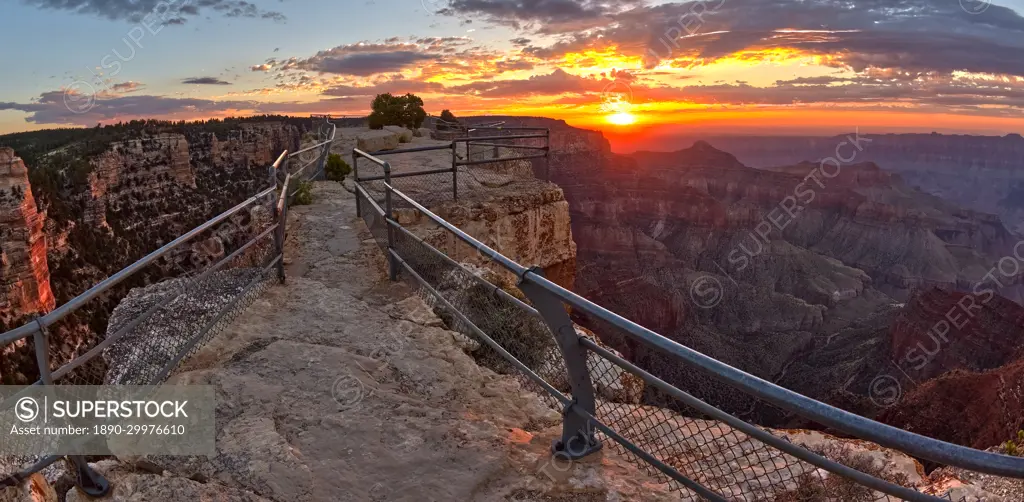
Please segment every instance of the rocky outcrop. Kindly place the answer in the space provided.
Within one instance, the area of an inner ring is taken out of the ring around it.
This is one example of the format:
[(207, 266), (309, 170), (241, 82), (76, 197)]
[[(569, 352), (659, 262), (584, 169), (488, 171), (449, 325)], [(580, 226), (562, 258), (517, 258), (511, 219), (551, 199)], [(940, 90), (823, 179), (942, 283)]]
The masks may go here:
[(44, 228), (46, 213), (38, 211), (29, 181), (27, 168), (22, 160), (10, 148), (0, 148), (0, 327), (17, 318), (24, 318), (33, 313), (46, 313), (54, 308), (55, 301), (50, 284), (50, 275), (47, 258), (47, 244)]
[(393, 150), (399, 148), (400, 139), (399, 135), (391, 131), (384, 130), (374, 131), (371, 130), (360, 133), (357, 138), (357, 148), (365, 152), (369, 153), (386, 150)]
[(1019, 351), (1010, 363), (986, 371), (955, 370), (916, 386), (908, 381), (893, 405), (882, 412), (878, 418), (882, 422), (933, 438), (981, 449), (985, 449), (1016, 437), (1019, 430), (1024, 430), (1024, 351)]
[(513, 380), (477, 365), (454, 334), (401, 283), (387, 283), (381, 252), (354, 214), (354, 200), (339, 183), (316, 183), (313, 205), (296, 207), (290, 214), (288, 282), (273, 286), (182, 367), (173, 383), (213, 385), (217, 390), (217, 454), (210, 457), (178, 457), (124, 458), (112, 478), (134, 497), (125, 500), (162, 500), (192, 500), (197, 496), (217, 500), (255, 500), (249, 494), (278, 502), (309, 502), (325, 500), (461, 500), (472, 501), (513, 500), (677, 500), (668, 485), (646, 475), (624, 457), (608, 453), (568, 465), (553, 465), (549, 449), (558, 432), (558, 414)]
[[(498, 191), (484, 200), (447, 204), (438, 209), (439, 215), (480, 241), (521, 264), (542, 267), (547, 278), (567, 288), (572, 288), (575, 273), (576, 247), (571, 228), (568, 204), (561, 189), (551, 184), (543, 183), (531, 183)], [(460, 241), (454, 244), (454, 255), (467, 262), (499, 270), (491, 261)], [(435, 239), (444, 239), (446, 234), (436, 234)]]
[(1012, 362), (1019, 351), (1024, 350), (1024, 307), (997, 295), (979, 295), (937, 288), (932, 288), (916, 295), (897, 315), (890, 328), (892, 340), (890, 356), (908, 377), (920, 382), (931, 379), (954, 370), (977, 372), (1001, 367)]
[[(226, 202), (237, 202), (241, 194), (251, 194), (266, 186), (267, 168), (284, 149), (294, 151), (299, 143), (299, 132), (295, 127), (273, 122), (240, 125), (229, 131), (226, 137), (219, 137), (217, 133), (199, 130), (180, 133), (161, 133), (114, 143), (102, 154), (92, 160), (93, 169), (89, 176), (90, 195), (85, 199), (85, 224), (111, 230), (107, 221), (108, 215), (119, 219), (114, 233), (128, 231), (136, 232), (159, 226), (174, 225), (208, 218), (214, 210), (224, 208)], [(190, 205), (189, 200), (206, 193), (205, 201)]]
[(411, 142), (414, 135), (414, 131), (410, 129), (400, 126), (384, 126), (384, 130), (398, 135), (399, 141), (401, 143), (407, 143)]
[(160, 195), (161, 191), (176, 184), (196, 188), (196, 180), (189, 161), (189, 143), (183, 134), (164, 133), (145, 138), (112, 143), (108, 150), (92, 161), (93, 169), (89, 176), (89, 188), (90, 194), (83, 220), (88, 225), (110, 229), (106, 220), (107, 205), (121, 206), (122, 200), (130, 198), (136, 201)]

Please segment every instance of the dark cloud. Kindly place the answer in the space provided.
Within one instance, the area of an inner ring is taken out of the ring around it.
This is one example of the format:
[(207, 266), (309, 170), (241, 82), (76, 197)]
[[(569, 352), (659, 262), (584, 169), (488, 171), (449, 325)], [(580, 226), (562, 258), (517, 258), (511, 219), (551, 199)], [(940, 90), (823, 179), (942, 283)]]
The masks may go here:
[(283, 21), (287, 18), (279, 12), (262, 10), (255, 5), (244, 0), (21, 0), (25, 4), (39, 8), (100, 17), (116, 21), (145, 22), (149, 24), (184, 24), (188, 17), (197, 17), (205, 10), (216, 12), (226, 17), (271, 19), (277, 21)]
[(446, 92), (444, 85), (439, 83), (418, 81), (399, 78), (394, 78), (370, 85), (355, 86), (351, 85), (334, 85), (323, 91), (323, 95), (346, 97), (371, 97), (383, 93), (401, 94), (410, 93), (421, 93), (430, 92), (439, 93)]
[(533, 62), (521, 59), (516, 60), (504, 60), (495, 62), (495, 67), (498, 72), (531, 70), (536, 66)]
[(182, 83), (186, 84), (205, 85), (231, 85), (231, 82), (224, 81), (214, 77), (191, 77), (183, 80)]
[(366, 76), (382, 73), (395, 72), (413, 66), (422, 61), (434, 59), (432, 56), (412, 51), (395, 51), (397, 52), (364, 53), (350, 54), (338, 57), (327, 57), (317, 62), (316, 66), (310, 69), (323, 72), (345, 75)]
[(133, 81), (128, 81), (126, 82), (115, 83), (110, 86), (110, 91), (117, 93), (127, 93), (134, 92), (138, 90), (142, 87), (141, 83)]
[(545, 95), (550, 96), (569, 93), (579, 94), (591, 92), (598, 93), (612, 84), (610, 80), (586, 78), (570, 74), (559, 68), (549, 74), (532, 76), (527, 79), (482, 81), (447, 88), (451, 92), (489, 98), (502, 98), (533, 95)]
[(175, 98), (147, 95), (136, 95), (107, 98), (100, 96), (93, 97), (76, 95), (70, 101), (64, 91), (51, 91), (42, 94), (38, 99), (30, 103), (0, 102), (0, 110), (15, 110), (28, 113), (27, 122), (43, 124), (61, 124), (91, 126), (105, 121), (160, 117), (167, 118), (212, 116), (220, 113), (253, 110), (260, 106), (254, 101), (220, 101), (192, 98)]
[(646, 0), (449, 0), (447, 8), (440, 9), (440, 13), (466, 18), (479, 17), (494, 23), (509, 26), (518, 29), (527, 29), (542, 33), (561, 33), (589, 29), (607, 24), (613, 15), (625, 10), (643, 5)]
[(553, 59), (572, 52), (613, 48), (625, 55), (645, 57), (649, 68), (660, 62), (682, 60), (683, 64), (701, 65), (738, 52), (786, 48), (823, 57), (826, 64), (861, 71), (867, 68), (893, 68), (908, 71), (964, 71), (1024, 75), (1024, 18), (1009, 8), (991, 4), (983, 13), (970, 14), (955, 0), (724, 0), (648, 5), (625, 1), (582, 3), (575, 9), (560, 2), (528, 2), (524, 0), (455, 0), (445, 13), (487, 15), (494, 22), (518, 27), (527, 32), (557, 35), (556, 43), (544, 46), (527, 46), (523, 52), (542, 59)]
[(441, 37), (423, 38), (405, 42), (395, 37), (387, 40), (383, 43), (373, 43), (363, 42), (336, 47), (319, 53), (305, 60), (297, 60), (281, 66), (281, 70), (295, 69), (353, 76), (368, 76), (381, 73), (392, 73), (422, 65), (428, 62), (443, 62), (446, 56), (459, 55), (459, 47), (467, 43), (468, 39), (461, 37)]

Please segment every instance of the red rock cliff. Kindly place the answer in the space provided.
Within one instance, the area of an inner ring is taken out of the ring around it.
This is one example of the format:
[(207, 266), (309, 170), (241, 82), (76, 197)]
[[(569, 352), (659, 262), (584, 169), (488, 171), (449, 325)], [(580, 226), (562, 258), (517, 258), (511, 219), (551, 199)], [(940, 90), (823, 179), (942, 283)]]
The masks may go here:
[[(48, 265), (46, 256), (47, 246), (43, 228), (46, 218), (45, 213), (38, 212), (29, 181), (27, 167), (11, 148), (0, 148), (0, 287), (0, 314), (11, 318), (38, 312), (48, 312), (54, 308), (55, 302), (50, 286)], [(4, 322), (11, 320), (0, 318)]]

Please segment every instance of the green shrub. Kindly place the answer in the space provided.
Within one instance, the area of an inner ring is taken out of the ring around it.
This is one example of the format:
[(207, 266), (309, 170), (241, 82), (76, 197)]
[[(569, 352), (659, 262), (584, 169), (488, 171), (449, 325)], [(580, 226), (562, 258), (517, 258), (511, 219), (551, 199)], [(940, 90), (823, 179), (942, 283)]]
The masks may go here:
[(311, 191), (313, 186), (312, 181), (300, 181), (297, 186), (297, 190), (292, 200), (291, 206), (306, 205), (312, 204), (313, 199)]
[(368, 127), (372, 130), (381, 130), (386, 124), (385, 117), (381, 114), (376, 113), (378, 112), (372, 112), (368, 119)]
[(389, 93), (385, 93), (376, 96), (371, 105), (372, 112), (368, 118), (370, 129), (380, 129), (387, 125), (394, 125), (415, 128), (421, 127), (426, 117), (422, 99), (410, 93), (403, 96), (394, 96)]
[(350, 165), (338, 154), (331, 153), (328, 157), (327, 163), (325, 168), (326, 178), (332, 181), (342, 182), (348, 174), (350, 174), (352, 170)]
[(1017, 451), (1017, 444), (1013, 441), (1007, 441), (1003, 446), (1004, 450), (1006, 454), (1012, 456), (1016, 456), (1018, 452)]
[(1024, 430), (1019, 430), (1017, 433), (1017, 440), (1015, 441), (1011, 439), (1002, 444), (1003, 449), (1005, 454), (1012, 456), (1024, 456)]

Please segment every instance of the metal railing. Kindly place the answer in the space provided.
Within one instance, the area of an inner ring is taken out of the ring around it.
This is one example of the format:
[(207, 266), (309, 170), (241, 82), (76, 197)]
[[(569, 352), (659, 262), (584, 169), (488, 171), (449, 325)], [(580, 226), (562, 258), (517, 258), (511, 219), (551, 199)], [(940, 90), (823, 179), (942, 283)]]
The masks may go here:
[[(470, 129), (469, 135), (452, 139), (448, 143), (369, 152), (356, 148), (351, 153), (354, 181), (377, 195), (378, 202), (383, 201), (383, 185), (402, 184), (402, 189), (416, 194), (419, 200), (428, 203), (437, 203), (448, 200), (458, 200), (460, 191), (468, 188), (460, 176), (461, 168), (491, 164), (548, 159), (550, 155), (550, 133), (546, 128), (489, 126)], [(429, 169), (419, 169), (416, 164), (410, 168), (395, 170), (390, 162), (386, 162), (381, 158), (401, 155), (444, 150), (450, 151), (451, 164), (443, 168)], [(486, 173), (478, 173), (474, 175), (486, 183)]]
[[(276, 268), (278, 281), (284, 281), (284, 245), (288, 206), (295, 192), (290, 190), (293, 183), (321, 178), (337, 127), (325, 119), (316, 125), (316, 143), (293, 153), (283, 152), (268, 169), (269, 186), (115, 273), (59, 307), (29, 323), (0, 334), (0, 348), (34, 351), (38, 378), (32, 385), (77, 384), (155, 385), (163, 382), (181, 362), (198, 350), (255, 299), (271, 283), (270, 274)], [(97, 315), (109, 318), (105, 333), (91, 333), (95, 345), (53, 369), (51, 342), (55, 330), (63, 336)], [(102, 476), (90, 469), (83, 456), (67, 456), (77, 474), (77, 486), (94, 498), (108, 493), (110, 485)], [(0, 487), (15, 485), (59, 460), (61, 456), (49, 455), (38, 459), (12, 459), (28, 466), (14, 473), (0, 473)], [(118, 311), (107, 312), (95, 303), (112, 298), (139, 304), (142, 312), (118, 318)], [(219, 258), (204, 267), (188, 271), (189, 259), (202, 252), (205, 244), (215, 245)], [(147, 271), (170, 279), (152, 284), (167, 286), (148, 296), (134, 293), (148, 286)], [(187, 319), (174, 317), (174, 306), (200, 304), (198, 316), (192, 308)], [(10, 406), (18, 396), (7, 398), (1, 406)], [(292, 170), (287, 167), (293, 160), (298, 165)], [(171, 330), (158, 330), (172, 323)]]
[[(539, 268), (526, 268), (456, 227), (392, 184), (391, 165), (372, 154), (355, 152), (383, 170), (383, 198), (357, 180), (355, 189), (360, 214), (388, 258), (390, 278), (408, 277), (454, 329), (477, 338), (488, 356), (482, 358), (497, 371), (507, 371), (563, 411), (562, 437), (552, 447), (553, 454), (564, 459), (580, 459), (601, 448), (604, 437), (651, 473), (663, 476), (688, 499), (731, 500), (886, 500), (890, 497), (914, 501), (948, 500), (919, 492), (912, 482), (860, 462), (855, 451), (801, 444), (798, 437), (752, 424), (699, 399), (601, 343), (605, 337), (622, 339), (654, 349), (674, 365), (697, 371), (749, 398), (798, 415), (821, 426), (929, 461), (994, 475), (1024, 479), (1024, 459), (946, 443), (874, 421), (796, 393), (716, 360), (624, 318), (550, 281)], [(615, 384), (628, 381), (657, 392), (666, 404), (652, 407)], [(422, 216), (416, 233), (398, 223), (395, 213), (398, 206), (412, 208)], [(598, 339), (577, 328), (568, 313), (588, 320)], [(424, 219), (434, 224), (429, 232), (422, 229)]]

